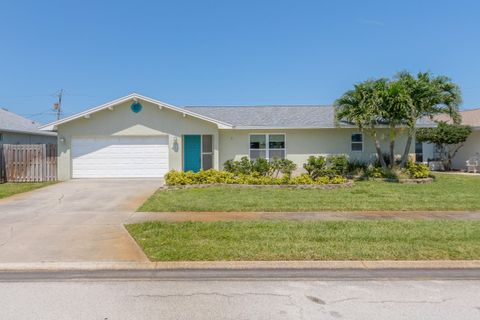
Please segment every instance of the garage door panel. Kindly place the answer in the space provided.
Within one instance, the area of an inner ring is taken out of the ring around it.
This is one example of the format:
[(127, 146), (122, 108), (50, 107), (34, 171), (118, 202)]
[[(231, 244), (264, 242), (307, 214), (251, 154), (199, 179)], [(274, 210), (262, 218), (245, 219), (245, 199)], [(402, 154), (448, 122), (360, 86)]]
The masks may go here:
[(154, 137), (112, 137), (78, 138), (74, 137), (72, 140), (72, 178), (98, 178), (121, 177), (163, 177), (168, 170), (169, 166), (168, 161), (168, 136), (156, 136)]

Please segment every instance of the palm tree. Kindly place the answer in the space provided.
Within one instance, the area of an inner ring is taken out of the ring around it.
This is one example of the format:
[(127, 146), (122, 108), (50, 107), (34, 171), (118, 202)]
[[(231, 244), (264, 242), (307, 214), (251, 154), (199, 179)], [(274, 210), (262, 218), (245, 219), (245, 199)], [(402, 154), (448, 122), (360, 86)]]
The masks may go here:
[(399, 132), (401, 131), (405, 125), (405, 120), (412, 111), (413, 106), (413, 102), (405, 85), (399, 81), (388, 81), (385, 85), (381, 92), (383, 95), (382, 104), (379, 110), (384, 125), (388, 126), (389, 136), (389, 156), (390, 168), (395, 167), (395, 142)]
[(382, 121), (381, 113), (384, 97), (385, 88), (389, 80), (383, 79), (377, 80), (369, 80), (355, 85), (353, 89), (346, 92), (335, 102), (335, 117), (337, 122), (345, 121), (347, 123), (356, 125), (361, 132), (365, 131), (369, 133), (374, 140), (377, 156), (383, 168), (388, 169), (382, 153), (380, 141), (378, 137), (376, 128)]
[(419, 72), (416, 77), (407, 72), (401, 72), (396, 75), (396, 80), (406, 88), (411, 99), (413, 106), (405, 117), (405, 123), (408, 128), (408, 136), (407, 141), (401, 162), (401, 167), (404, 167), (407, 161), (410, 150), (411, 144), (417, 130), (417, 122), (421, 119), (433, 119), (434, 116), (440, 114), (449, 114), (455, 122), (459, 122), (460, 118), (458, 108), (461, 101), (461, 92), (458, 86), (452, 82), (450, 78), (443, 76), (434, 76), (427, 72)]

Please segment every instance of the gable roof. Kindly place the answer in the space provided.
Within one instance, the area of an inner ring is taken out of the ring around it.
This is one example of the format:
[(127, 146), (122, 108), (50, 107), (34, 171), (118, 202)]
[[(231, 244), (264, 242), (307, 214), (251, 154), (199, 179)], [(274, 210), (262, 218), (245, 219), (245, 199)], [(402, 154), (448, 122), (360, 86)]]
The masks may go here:
[(52, 122), (40, 128), (42, 130), (52, 131), (56, 130), (56, 126), (60, 124), (66, 123), (71, 121), (94, 113), (114, 106), (131, 100), (132, 101), (139, 100), (149, 102), (156, 105), (191, 116), (209, 122), (216, 124), (221, 128), (227, 127), (225, 128), (231, 127), (231, 125), (215, 119), (213, 119), (203, 115), (197, 114), (191, 111), (165, 103), (161, 101), (150, 98), (136, 93), (133, 93), (126, 96), (86, 110), (68, 117)]
[(7, 132), (22, 133), (40, 135), (47, 135), (51, 136), (56, 134), (54, 133), (42, 131), (38, 128), (42, 125), (41, 124), (11, 112), (5, 109), (0, 108), (0, 131)]

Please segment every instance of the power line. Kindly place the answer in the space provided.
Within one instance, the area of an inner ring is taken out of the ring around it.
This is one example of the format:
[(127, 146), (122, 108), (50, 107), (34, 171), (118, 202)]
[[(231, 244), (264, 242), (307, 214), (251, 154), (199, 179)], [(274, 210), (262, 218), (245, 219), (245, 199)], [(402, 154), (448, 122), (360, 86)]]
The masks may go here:
[(0, 98), (28, 98), (45, 97), (52, 97), (57, 95), (55, 93), (51, 93), (49, 94), (40, 94), (22, 95), (0, 95)]

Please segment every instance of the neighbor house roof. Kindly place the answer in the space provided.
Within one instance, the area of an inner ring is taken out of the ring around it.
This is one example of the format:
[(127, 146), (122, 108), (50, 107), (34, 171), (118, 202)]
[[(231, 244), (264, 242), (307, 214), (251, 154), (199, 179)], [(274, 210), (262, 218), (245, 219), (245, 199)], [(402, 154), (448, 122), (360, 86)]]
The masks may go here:
[(41, 124), (13, 113), (5, 109), (0, 108), (0, 132), (10, 132), (31, 134), (42, 135), (55, 135), (55, 133), (47, 132), (39, 130)]
[[(460, 113), (462, 120), (462, 124), (471, 126), (476, 128), (480, 128), (480, 108), (475, 108), (477, 109), (472, 109), (461, 111)], [(435, 120), (440, 121), (445, 121), (451, 123), (452, 121), (451, 117), (447, 115), (440, 115), (436, 117), (435, 116)]]

